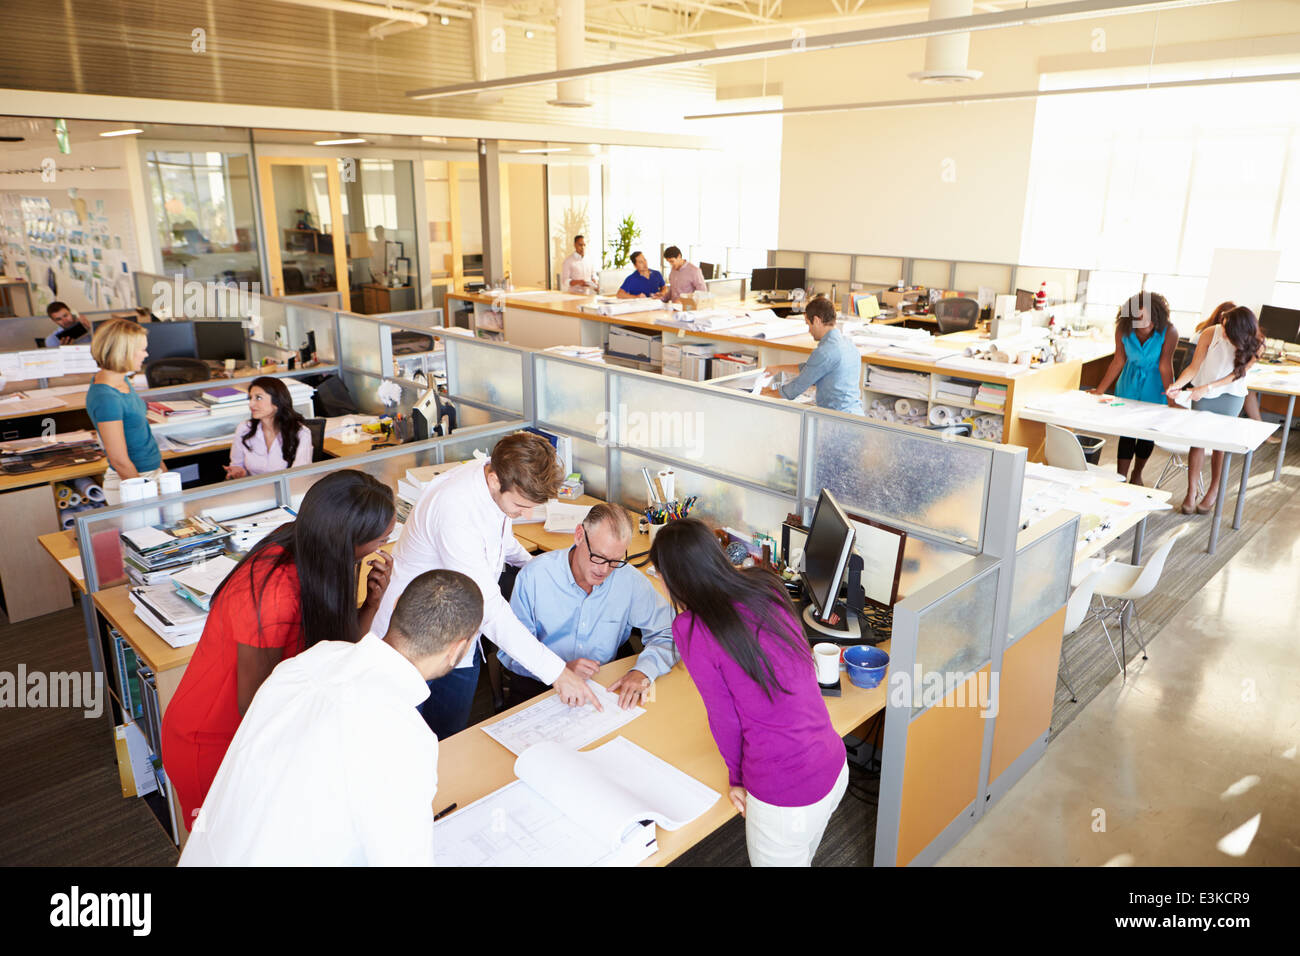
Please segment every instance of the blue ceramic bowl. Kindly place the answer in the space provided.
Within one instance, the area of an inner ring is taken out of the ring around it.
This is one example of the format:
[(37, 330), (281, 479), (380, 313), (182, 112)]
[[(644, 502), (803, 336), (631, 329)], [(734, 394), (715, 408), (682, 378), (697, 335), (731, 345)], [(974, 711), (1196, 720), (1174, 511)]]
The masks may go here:
[(843, 658), (850, 681), (857, 687), (868, 689), (878, 686), (883, 679), (889, 663), (889, 654), (877, 648), (865, 646), (853, 646), (845, 650)]

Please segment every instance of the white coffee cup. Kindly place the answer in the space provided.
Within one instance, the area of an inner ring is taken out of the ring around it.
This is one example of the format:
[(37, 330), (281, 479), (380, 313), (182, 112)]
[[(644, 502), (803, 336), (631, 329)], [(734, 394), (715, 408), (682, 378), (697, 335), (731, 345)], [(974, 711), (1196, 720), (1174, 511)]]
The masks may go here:
[(824, 685), (833, 685), (837, 683), (839, 678), (839, 665), (841, 650), (839, 646), (828, 642), (823, 642), (814, 645), (813, 650), (818, 683)]

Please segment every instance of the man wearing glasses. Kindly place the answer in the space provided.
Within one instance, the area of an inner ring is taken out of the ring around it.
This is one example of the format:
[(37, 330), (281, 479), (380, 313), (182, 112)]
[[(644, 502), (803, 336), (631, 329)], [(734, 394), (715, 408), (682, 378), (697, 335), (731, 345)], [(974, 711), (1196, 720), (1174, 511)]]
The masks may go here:
[[(574, 531), (574, 545), (566, 551), (557, 550), (535, 557), (519, 571), (510, 604), (516, 616), (546, 647), (566, 661), (566, 667), (585, 680), (592, 677), (601, 665), (615, 659), (633, 627), (641, 629), (644, 647), (633, 669), (609, 686), (625, 709), (639, 704), (654, 679), (669, 671), (679, 658), (671, 636), (673, 615), (670, 606), (641, 572), (627, 564), (627, 550), (633, 527), (625, 510), (606, 504), (597, 504)], [(502, 650), (497, 656), (508, 672), (507, 704), (511, 706), (550, 689)]]

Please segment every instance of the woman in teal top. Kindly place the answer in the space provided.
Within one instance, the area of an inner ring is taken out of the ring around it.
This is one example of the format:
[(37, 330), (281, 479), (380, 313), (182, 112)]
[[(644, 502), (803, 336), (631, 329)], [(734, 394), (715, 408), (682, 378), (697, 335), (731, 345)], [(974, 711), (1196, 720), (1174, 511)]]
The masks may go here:
[(121, 480), (135, 477), (156, 478), (163, 470), (161, 454), (151, 431), (145, 402), (134, 390), (127, 376), (139, 370), (147, 355), (147, 332), (136, 323), (118, 319), (104, 323), (95, 333), (91, 345), (91, 353), (99, 367), (86, 394), (86, 410), (97, 430), (109, 462), (103, 482), (107, 504), (113, 505), (121, 502)]
[[(1160, 294), (1145, 292), (1130, 297), (1120, 308), (1116, 321), (1114, 356), (1100, 384), (1091, 392), (1103, 396), (1118, 376), (1114, 395), (1130, 400), (1173, 405), (1165, 393), (1174, 378), (1172, 360), (1178, 339), (1177, 329), (1170, 324), (1170, 312), (1167, 300)], [(1117, 471), (1133, 484), (1143, 485), (1143, 469), (1154, 448), (1153, 441), (1120, 437), (1117, 450)], [(1130, 476), (1129, 467), (1135, 456), (1137, 461)]]

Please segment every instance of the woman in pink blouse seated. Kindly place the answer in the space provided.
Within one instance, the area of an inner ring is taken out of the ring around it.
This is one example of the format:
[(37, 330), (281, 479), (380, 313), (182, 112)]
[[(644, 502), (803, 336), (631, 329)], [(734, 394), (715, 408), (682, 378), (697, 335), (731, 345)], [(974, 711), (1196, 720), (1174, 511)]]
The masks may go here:
[(310, 463), (312, 459), (312, 443), (310, 430), (305, 426), (303, 417), (294, 410), (289, 390), (279, 378), (261, 377), (254, 380), (249, 387), (249, 403), (251, 418), (245, 431), (232, 442), (230, 464), (225, 467), (227, 478), (241, 478)]

